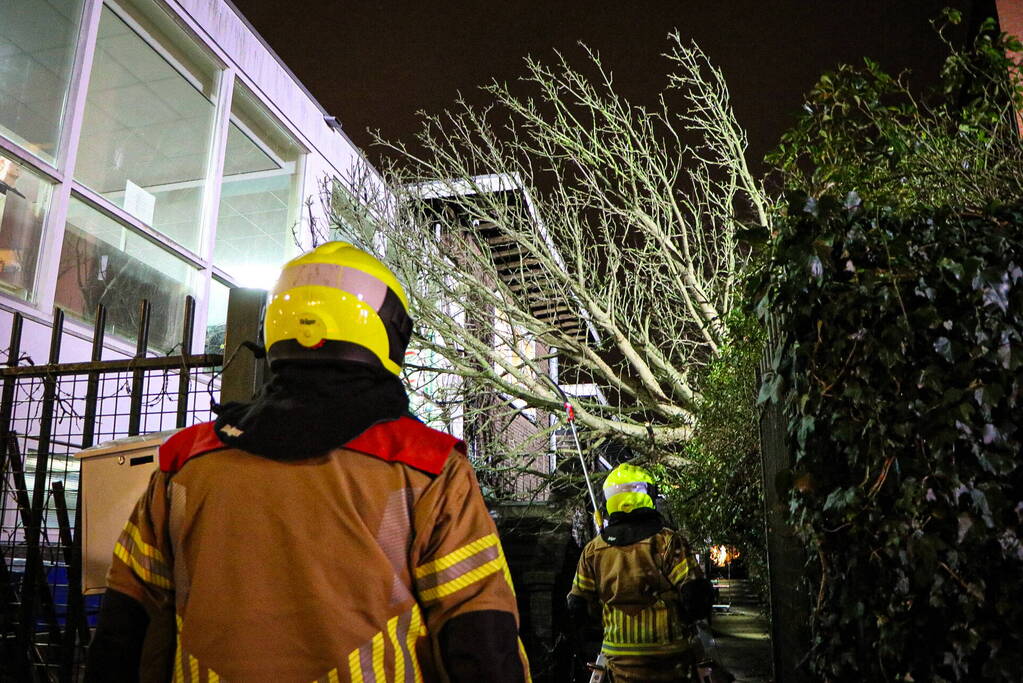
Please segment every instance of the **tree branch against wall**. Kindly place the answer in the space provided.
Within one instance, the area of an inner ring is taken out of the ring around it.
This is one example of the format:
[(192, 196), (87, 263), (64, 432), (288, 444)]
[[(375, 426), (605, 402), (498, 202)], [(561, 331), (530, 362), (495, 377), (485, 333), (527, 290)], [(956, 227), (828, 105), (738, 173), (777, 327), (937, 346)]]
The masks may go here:
[[(551, 349), (577, 381), (594, 382), (612, 399), (608, 405), (587, 397), (575, 400), (577, 419), (593, 438), (614, 438), (651, 453), (676, 449), (691, 438), (700, 397), (699, 372), (730, 340), (725, 320), (736, 304), (737, 284), (748, 258), (735, 239), (744, 222), (769, 223), (768, 198), (745, 162), (746, 136), (734, 118), (723, 76), (696, 45), (684, 44), (676, 33), (665, 56), (673, 72), (655, 108), (636, 107), (614, 91), (613, 76), (590, 49), (583, 69), (575, 68), (560, 54), (551, 66), (529, 58), (523, 82), (514, 88), (496, 82), (486, 89), (494, 103), (482, 109), (461, 101), (443, 115), (425, 116), (416, 147), (378, 139), (393, 159), (383, 167), (388, 193), (362, 168), (347, 178), (348, 191), (329, 194), (336, 232), (381, 253), (408, 288), (417, 328), (415, 344), (438, 362), (422, 370), (485, 385), (498, 394), (546, 411), (560, 411), (562, 399), (548, 378), (548, 362), (528, 349)], [(471, 326), (452, 312), (452, 304), (471, 302), (473, 314), (499, 312), (501, 325)], [(582, 335), (543, 311), (562, 310), (582, 321)], [(516, 254), (512, 265), (502, 258), (510, 249)]]

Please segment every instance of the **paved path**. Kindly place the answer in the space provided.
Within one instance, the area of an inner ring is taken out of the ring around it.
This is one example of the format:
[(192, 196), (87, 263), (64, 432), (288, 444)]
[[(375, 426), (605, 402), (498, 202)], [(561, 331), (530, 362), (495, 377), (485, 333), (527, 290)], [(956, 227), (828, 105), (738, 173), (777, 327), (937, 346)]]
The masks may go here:
[(743, 683), (768, 683), (772, 680), (771, 646), (769, 634), (769, 620), (763, 615), (764, 610), (746, 580), (722, 580), (718, 582), (721, 603), (731, 605), (727, 611), (714, 613), (711, 623), (717, 645), (714, 657), (736, 676), (737, 681)]

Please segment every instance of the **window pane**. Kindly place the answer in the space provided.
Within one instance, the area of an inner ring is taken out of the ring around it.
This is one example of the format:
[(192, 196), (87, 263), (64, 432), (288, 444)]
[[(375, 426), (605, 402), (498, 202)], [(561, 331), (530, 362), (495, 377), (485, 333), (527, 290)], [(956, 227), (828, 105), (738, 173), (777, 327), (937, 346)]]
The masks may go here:
[(30, 298), (45, 216), (48, 209), (51, 190), (49, 183), (19, 163), (0, 155), (0, 287), (22, 298)]
[(207, 318), (205, 353), (212, 354), (223, 354), (225, 349), (226, 322), (230, 288), (214, 278), (211, 282)]
[(292, 229), (297, 222), (301, 203), (300, 191), (302, 150), (286, 131), (270, 118), (252, 94), (239, 84), (235, 89), (225, 159), (224, 174), (214, 252), (214, 262), (237, 279), (239, 285), (265, 288), (276, 279), (280, 267), (295, 251)]
[(44, 159), (54, 161), (72, 66), (83, 0), (4, 0), (0, 5), (0, 133)]
[(180, 343), (185, 296), (195, 295), (198, 272), (175, 256), (79, 200), (72, 197), (69, 207), (68, 219), (62, 249), (55, 302), (66, 311), (87, 322), (93, 322), (97, 305), (104, 304), (107, 310), (107, 333), (134, 340), (138, 329), (140, 301), (147, 298), (151, 304), (149, 346), (160, 352), (168, 352)]
[(201, 204), (214, 120), (216, 71), (185, 49), (175, 49), (190, 40), (183, 34), (167, 39), (160, 26), (140, 16), (138, 21), (162, 48), (159, 52), (108, 7), (103, 7), (75, 174), (76, 178), (128, 212), (188, 248), (197, 250), (201, 237)]

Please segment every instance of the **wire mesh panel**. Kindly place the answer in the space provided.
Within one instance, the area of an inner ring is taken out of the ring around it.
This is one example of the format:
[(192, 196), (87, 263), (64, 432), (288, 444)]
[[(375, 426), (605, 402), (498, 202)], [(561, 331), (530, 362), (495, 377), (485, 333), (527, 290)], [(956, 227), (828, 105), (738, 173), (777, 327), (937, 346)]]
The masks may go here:
[[(221, 355), (188, 355), (189, 343), (182, 343), (182, 356), (148, 358), (143, 332), (136, 358), (101, 362), (103, 311), (97, 317), (92, 362), (56, 364), (62, 332), (62, 316), (56, 315), (48, 365), (19, 366), (21, 318), (15, 315), (6, 368), (0, 369), (3, 385), (0, 407), (0, 653), (0, 681), (79, 681), (84, 650), (99, 609), (99, 596), (81, 596), (81, 558), (78, 529), (79, 461), (73, 456), (89, 446), (130, 435), (167, 430), (212, 419), (211, 406), (220, 389), (215, 372), (222, 362)], [(185, 336), (190, 335), (193, 303), (186, 304)]]

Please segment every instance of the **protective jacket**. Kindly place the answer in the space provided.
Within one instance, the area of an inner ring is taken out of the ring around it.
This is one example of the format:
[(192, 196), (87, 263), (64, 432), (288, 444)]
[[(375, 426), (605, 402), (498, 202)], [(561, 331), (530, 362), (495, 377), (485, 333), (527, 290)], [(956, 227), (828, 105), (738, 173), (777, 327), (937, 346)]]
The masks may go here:
[[(143, 680), (262, 682), (312, 682), (529, 681), (528, 664), (517, 636), (518, 619), (513, 587), (501, 545), (461, 442), (406, 417), (374, 425), (344, 446), (311, 458), (275, 460), (224, 445), (209, 422), (180, 431), (160, 449), (160, 467), (121, 534), (108, 578), (109, 593), (142, 605), (150, 621), (141, 666)], [(93, 680), (114, 680), (104, 667), (99, 663)]]
[(642, 508), (628, 513), (618, 512), (611, 515), (611, 522), (600, 534), (586, 545), (578, 563), (571, 594), (600, 607), (604, 631), (602, 651), (607, 657), (617, 680), (633, 680), (624, 676), (623, 668), (632, 668), (646, 660), (664, 660), (661, 664), (646, 662), (650, 669), (649, 675), (634, 680), (677, 680), (682, 678), (654, 676), (668, 660), (694, 663), (701, 654), (694, 642), (695, 631), (681, 617), (681, 592), (684, 585), (703, 576), (684, 538), (672, 529), (663, 526), (660, 516), (652, 509)]

